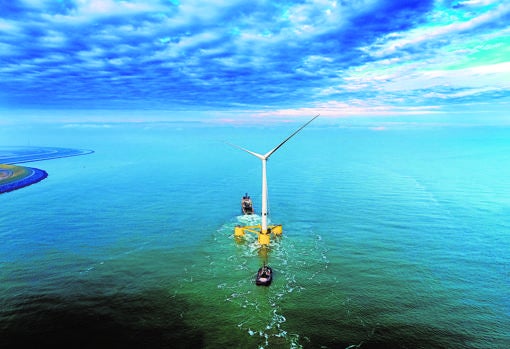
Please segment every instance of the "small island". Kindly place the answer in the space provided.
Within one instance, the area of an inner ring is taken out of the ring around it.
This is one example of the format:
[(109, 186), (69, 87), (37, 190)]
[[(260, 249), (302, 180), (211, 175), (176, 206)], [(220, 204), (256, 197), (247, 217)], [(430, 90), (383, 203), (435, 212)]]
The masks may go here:
[(62, 148), (46, 147), (0, 147), (0, 194), (8, 192), (34, 184), (43, 180), (48, 176), (47, 172), (41, 169), (15, 165), (15, 164), (66, 157), (82, 155), (93, 153), (91, 150), (82, 150)]

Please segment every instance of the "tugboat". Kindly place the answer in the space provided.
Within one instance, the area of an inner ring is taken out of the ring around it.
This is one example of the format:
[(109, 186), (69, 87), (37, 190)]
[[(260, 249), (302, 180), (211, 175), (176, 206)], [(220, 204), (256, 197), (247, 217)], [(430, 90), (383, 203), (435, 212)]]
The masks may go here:
[(249, 215), (253, 214), (253, 205), (252, 201), (250, 197), (246, 192), (241, 201), (241, 205), (242, 211), (244, 215)]
[(257, 273), (256, 280), (256, 285), (263, 286), (268, 286), (270, 285), (272, 281), (272, 277), (273, 273), (271, 268), (265, 265), (259, 269)]

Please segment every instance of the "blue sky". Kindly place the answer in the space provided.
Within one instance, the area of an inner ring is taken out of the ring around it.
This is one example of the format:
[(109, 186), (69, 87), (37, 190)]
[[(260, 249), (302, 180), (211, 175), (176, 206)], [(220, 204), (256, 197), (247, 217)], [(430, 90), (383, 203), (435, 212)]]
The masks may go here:
[(113, 0), (0, 0), (0, 125), (20, 121), (70, 122), (203, 120), (224, 123), (254, 122), (273, 119), (285, 121), (308, 118), (319, 112), (325, 118), (337, 119), (380, 118), (394, 123), (428, 120), (432, 123), (449, 122), (510, 123), (510, 1), (478, 0), (453, 1), (437, 0), (394, 1), (368, 0), (349, 1), (309, 0), (302, 1), (170, 0), (117, 1)]

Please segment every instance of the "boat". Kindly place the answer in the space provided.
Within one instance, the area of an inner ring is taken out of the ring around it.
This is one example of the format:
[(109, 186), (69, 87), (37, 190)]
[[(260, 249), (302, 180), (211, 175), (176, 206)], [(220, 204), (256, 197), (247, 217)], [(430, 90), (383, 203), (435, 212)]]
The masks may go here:
[(253, 208), (253, 204), (251, 199), (249, 195), (246, 193), (243, 197), (241, 201), (241, 207), (243, 214), (248, 215), (250, 215), (254, 213)]
[(259, 269), (257, 273), (256, 280), (256, 285), (263, 286), (268, 286), (270, 285), (272, 281), (272, 277), (273, 273), (271, 268), (265, 265)]

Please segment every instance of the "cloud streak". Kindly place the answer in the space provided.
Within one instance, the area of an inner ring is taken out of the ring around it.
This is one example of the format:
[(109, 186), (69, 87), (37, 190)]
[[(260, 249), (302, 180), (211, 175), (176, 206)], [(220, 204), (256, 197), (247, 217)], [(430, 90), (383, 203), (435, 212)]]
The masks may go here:
[(0, 103), (5, 108), (213, 110), (217, 111), (252, 110), (254, 115), (287, 113), (292, 110), (305, 113), (327, 105), (330, 115), (350, 114), (409, 113), (432, 111), (458, 104), (491, 102), (507, 106), (510, 89), (510, 3), (506, 1), (393, 1), (371, 0), (346, 2), (325, 0), (281, 1), (226, 1), (172, 0), (130, 1), (97, 0), (25, 1), (2, 1), (3, 12), (0, 21)]

